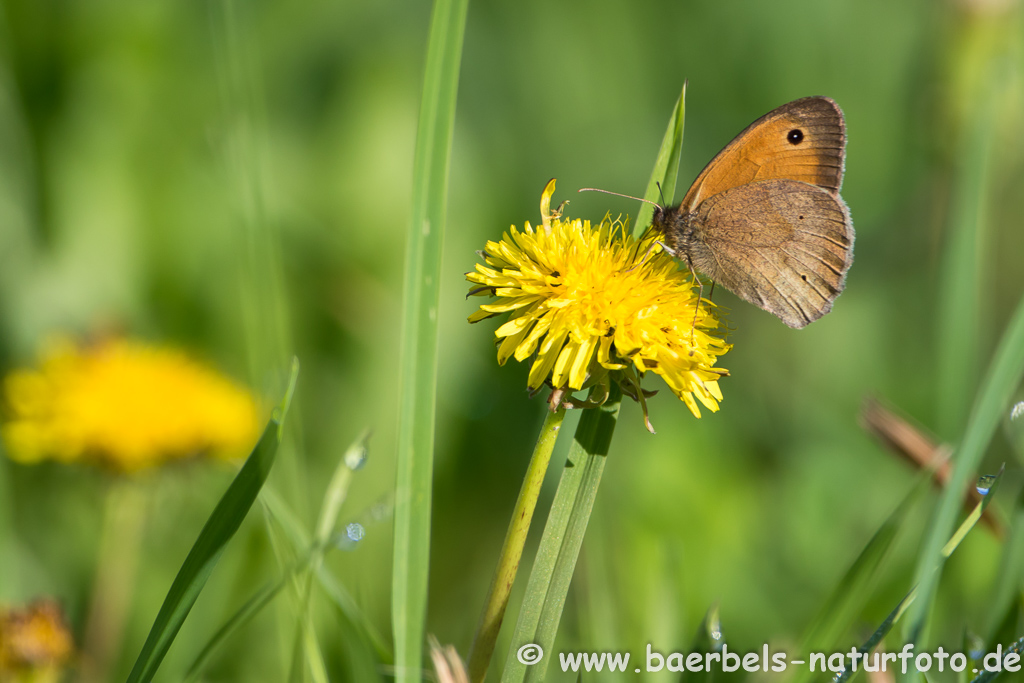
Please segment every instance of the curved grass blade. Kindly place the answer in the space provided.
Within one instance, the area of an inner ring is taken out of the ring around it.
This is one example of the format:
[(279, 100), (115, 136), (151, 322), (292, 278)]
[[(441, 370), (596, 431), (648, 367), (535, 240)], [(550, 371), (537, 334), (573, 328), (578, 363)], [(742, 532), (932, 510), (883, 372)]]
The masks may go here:
[(906, 641), (917, 643), (929, 613), (940, 573), (933, 571), (942, 564), (942, 542), (953, 525), (962, 501), (962, 496), (978, 466), (1024, 375), (1024, 297), (1022, 297), (1000, 341), (978, 395), (962, 441), (955, 455), (953, 472), (933, 517), (929, 533), (918, 563), (916, 579), (923, 599), (919, 602), (907, 623), (904, 633)]
[(215, 650), (231, 635), (248, 622), (273, 600), (294, 576), (299, 567), (295, 567), (275, 582), (267, 584), (249, 599), (209, 640), (202, 650), (189, 667), (183, 679), (184, 683), (190, 683), (197, 680)]
[[(1001, 468), (983, 499), (972, 511), (940, 550), (941, 561), (947, 559), (981, 518), (984, 511), (993, 498), (1005, 468)], [(858, 649), (862, 654), (867, 655), (876, 647), (911, 606), (919, 594), (919, 586), (915, 586), (901, 601), (863, 645)], [(849, 683), (861, 670), (848, 669), (833, 679), (833, 683)], [(941, 566), (939, 561), (933, 568), (933, 572), (937, 574)]]
[[(855, 619), (857, 613), (869, 597), (868, 592), (874, 576), (907, 518), (907, 514), (927, 487), (931, 473), (923, 473), (907, 495), (876, 532), (836, 586), (818, 617), (809, 629), (800, 649), (800, 653), (838, 651), (835, 646), (842, 635)], [(808, 668), (799, 668), (792, 683), (800, 683), (813, 676)]]
[(406, 254), (400, 365), (400, 400), (397, 441), (396, 485), (392, 597), (392, 615), (397, 683), (419, 683), (422, 673), (428, 578), (436, 382), (441, 259), (448, 178), (458, 82), (468, 0), (434, 0), (414, 161), (412, 207)]
[(263, 486), (273, 464), (282, 435), (283, 423), (293, 395), (298, 374), (298, 361), (294, 359), (291, 375), (285, 397), (268, 424), (259, 442), (211, 514), (174, 580), (127, 681), (131, 683), (146, 683), (152, 679), (228, 543), (237, 531)]

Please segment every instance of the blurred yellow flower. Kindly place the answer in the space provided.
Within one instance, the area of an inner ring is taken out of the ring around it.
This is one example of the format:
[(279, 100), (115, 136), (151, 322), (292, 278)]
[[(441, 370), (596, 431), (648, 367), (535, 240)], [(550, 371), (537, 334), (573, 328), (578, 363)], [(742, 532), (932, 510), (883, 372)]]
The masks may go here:
[(697, 418), (701, 416), (698, 402), (715, 412), (722, 397), (717, 381), (729, 371), (713, 367), (718, 357), (732, 348), (721, 338), (720, 325), (710, 301), (698, 298), (690, 273), (657, 245), (652, 232), (637, 240), (628, 233), (627, 223), (605, 217), (595, 229), (589, 221), (565, 219), (549, 210), (554, 180), (545, 189), (541, 202), (543, 225), (536, 228), (527, 223), (522, 231), (513, 226), (500, 242), (489, 241), (483, 253), (484, 262), (465, 277), (474, 285), (469, 295), (498, 297), (498, 302), (481, 305), (468, 319), (472, 323), (507, 312), (510, 319), (497, 329), (499, 365), (514, 357), (518, 362), (534, 356), (528, 379), (529, 388), (538, 389), (547, 379), (555, 389), (578, 390), (611, 379), (619, 382), (625, 392), (643, 403), (644, 392), (639, 385), (640, 377), (649, 370), (659, 375)]
[(12, 609), (0, 607), (0, 682), (5, 683), (45, 683), (59, 680), (74, 651), (72, 637), (59, 604), (52, 600), (42, 598), (25, 607)]
[(55, 343), (44, 355), (40, 368), (15, 370), (4, 379), (4, 394), (8, 416), (2, 431), (9, 457), (19, 462), (32, 463), (48, 458), (66, 462), (93, 462), (124, 471), (134, 471), (172, 460), (207, 453), (221, 457), (242, 456), (255, 442), (258, 430), (257, 405), (249, 392), (191, 359), (179, 350), (115, 338), (83, 349), (66, 340)]

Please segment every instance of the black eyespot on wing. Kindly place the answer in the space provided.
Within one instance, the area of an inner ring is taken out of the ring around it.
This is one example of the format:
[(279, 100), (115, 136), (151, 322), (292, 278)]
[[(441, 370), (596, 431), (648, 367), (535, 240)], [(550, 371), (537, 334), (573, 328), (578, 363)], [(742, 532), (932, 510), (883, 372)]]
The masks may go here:
[(799, 129), (794, 129), (789, 131), (787, 135), (787, 139), (791, 144), (796, 145), (800, 143), (804, 138), (803, 132)]
[(808, 278), (807, 278), (806, 274), (802, 274), (801, 276), (802, 280), (806, 282)]

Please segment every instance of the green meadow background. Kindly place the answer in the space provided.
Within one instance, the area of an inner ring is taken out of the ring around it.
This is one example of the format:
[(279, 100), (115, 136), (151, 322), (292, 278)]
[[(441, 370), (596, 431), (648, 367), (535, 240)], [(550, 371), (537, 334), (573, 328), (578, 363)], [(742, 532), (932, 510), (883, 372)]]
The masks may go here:
[[(525, 364), (496, 365), (492, 320), (469, 326), (465, 276), (486, 241), (539, 216), (540, 191), (552, 176), (571, 216), (636, 215), (638, 203), (574, 190), (589, 186), (642, 195), (674, 101), (689, 79), (679, 194), (711, 157), (748, 123), (778, 105), (809, 94), (833, 97), (845, 112), (849, 139), (843, 191), (857, 232), (854, 266), (831, 315), (798, 332), (718, 288), (731, 330), (721, 411), (696, 420), (666, 389), (649, 403), (657, 435), (648, 434), (635, 404), (624, 405), (561, 626), (560, 649), (685, 650), (708, 608), (717, 603), (730, 650), (795, 646), (848, 566), (908, 491), (917, 473), (867, 435), (857, 420), (862, 401), (876, 395), (949, 443), (958, 441), (992, 351), (1024, 290), (1024, 35), (1018, 1), (546, 2), (513, 3), (470, 2), (459, 87), (443, 262), (428, 631), (466, 655), (545, 405), (527, 396)], [(325, 559), (366, 620), (359, 629), (326, 597), (316, 604), (316, 632), (331, 681), (389, 680), (388, 661), (355, 635), (366, 623), (389, 645), (393, 500), (403, 262), (430, 3), (280, 0), (4, 0), (0, 5), (0, 363), (4, 371), (33, 363), (40, 344), (55, 331), (87, 337), (112, 331), (183, 346), (276, 402), (292, 354), (303, 363), (297, 398), (269, 488), (310, 529), (334, 465), (364, 429), (372, 430), (368, 462), (355, 476), (341, 519), (364, 524), (365, 539)], [(80, 466), (20, 465), (0, 460), (0, 603), (57, 595), (78, 638), (85, 628), (111, 495), (133, 490), (136, 544), (113, 542), (113, 564), (126, 568), (124, 624), (109, 680), (125, 679), (181, 562), (235, 470), (202, 461), (145, 474), (132, 483)], [(156, 678), (176, 681), (218, 627), (281, 567), (264, 510), (258, 504), (229, 548)], [(965, 633), (985, 632), (1003, 549), (981, 525), (948, 562), (939, 590), (931, 638), (959, 651)], [(295, 607), (283, 596), (216, 651), (204, 680), (284, 680), (289, 674)], [(913, 511), (848, 635), (849, 647), (862, 642), (909, 589), (936, 490)], [(1024, 428), (1009, 422), (1010, 405), (978, 475), (1008, 466), (994, 512), (1009, 521), (1021, 483)], [(496, 658), (500, 665), (536, 538), (531, 537)], [(553, 493), (553, 478), (542, 492), (535, 532)]]

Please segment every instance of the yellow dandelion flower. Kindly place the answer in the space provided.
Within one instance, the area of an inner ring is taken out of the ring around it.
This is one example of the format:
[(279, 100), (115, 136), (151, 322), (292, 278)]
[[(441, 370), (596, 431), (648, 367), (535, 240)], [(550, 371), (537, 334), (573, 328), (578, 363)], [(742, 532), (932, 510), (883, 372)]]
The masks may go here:
[(54, 344), (45, 354), (39, 368), (16, 370), (5, 377), (4, 392), (8, 418), (1, 431), (10, 457), (26, 464), (50, 458), (64, 462), (94, 462), (125, 471), (133, 471), (206, 452), (223, 458), (243, 455), (254, 445), (259, 429), (256, 402), (249, 392), (193, 360), (179, 350), (115, 338), (83, 349), (66, 340)]
[(513, 226), (499, 242), (489, 241), (482, 255), (485, 262), (465, 277), (474, 285), (469, 295), (498, 297), (496, 302), (484, 304), (468, 318), (471, 323), (508, 312), (509, 319), (496, 330), (499, 365), (513, 357), (520, 362), (533, 357), (527, 385), (536, 390), (547, 380), (555, 389), (578, 390), (600, 383), (617, 380), (625, 392), (643, 403), (644, 393), (638, 382), (648, 370), (662, 377), (674, 394), (684, 401), (694, 415), (700, 417), (699, 403), (716, 412), (723, 397), (717, 381), (729, 371), (714, 367), (718, 357), (732, 348), (723, 339), (714, 304), (698, 295), (690, 272), (659, 247), (652, 232), (638, 239), (629, 235), (627, 223), (606, 217), (594, 228), (589, 221), (563, 218), (559, 212), (548, 213), (554, 186), (553, 180), (546, 186), (541, 203), (543, 223), (538, 229), (527, 223), (522, 231)]
[(22, 608), (0, 608), (0, 682), (12, 682), (32, 681), (36, 683), (59, 680), (61, 673), (70, 661), (74, 650), (72, 637), (60, 605), (52, 599), (40, 599)]

